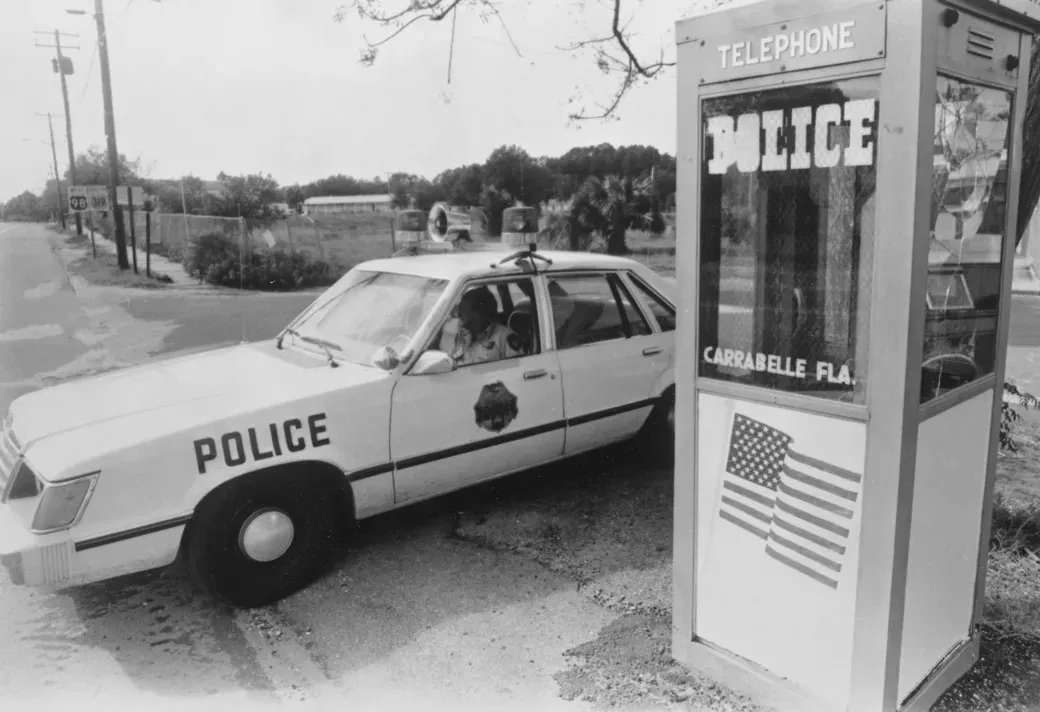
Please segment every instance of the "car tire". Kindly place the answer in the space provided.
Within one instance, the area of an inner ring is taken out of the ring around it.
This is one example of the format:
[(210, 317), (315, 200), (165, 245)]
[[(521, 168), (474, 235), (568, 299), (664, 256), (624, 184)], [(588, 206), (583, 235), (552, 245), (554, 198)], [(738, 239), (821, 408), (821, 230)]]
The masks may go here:
[(651, 413), (643, 427), (641, 434), (641, 441), (651, 460), (660, 463), (672, 462), (674, 458), (675, 437), (674, 420), (675, 399), (674, 394), (674, 387), (670, 387), (662, 393), (660, 400)]
[(313, 581), (326, 567), (340, 542), (337, 513), (331, 498), (319, 496), (317, 488), (300, 487), (300, 480), (293, 478), (291, 491), (284, 482), (258, 476), (227, 486), (203, 502), (193, 516), (187, 548), (188, 567), (194, 581), (212, 596), (238, 608), (252, 608), (271, 604), (299, 590)]

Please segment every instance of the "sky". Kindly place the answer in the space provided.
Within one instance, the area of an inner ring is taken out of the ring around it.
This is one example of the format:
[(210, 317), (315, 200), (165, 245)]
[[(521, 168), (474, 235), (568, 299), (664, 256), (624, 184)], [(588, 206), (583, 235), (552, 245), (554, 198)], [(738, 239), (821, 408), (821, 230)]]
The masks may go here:
[[(484, 21), (472, 11), (458, 11), (448, 84), (452, 23), (417, 22), (382, 50), (373, 67), (358, 62), (365, 40), (382, 37), (380, 27), (362, 24), (352, 11), (341, 24), (332, 19), (343, 0), (104, 0), (118, 152), (141, 161), (143, 175), (154, 178), (254, 173), (270, 174), (281, 184), (304, 183), (338, 173), (371, 179), (399, 171), (432, 177), (444, 169), (485, 160), (495, 147), (514, 143), (536, 156), (561, 154), (575, 146), (602, 143), (651, 145), (674, 156), (676, 141), (676, 92), (674, 68), (628, 94), (613, 121), (568, 123), (569, 100), (579, 89), (587, 98), (608, 102), (616, 85), (616, 77), (603, 75), (590, 55), (558, 50), (575, 41), (609, 34), (612, 5), (608, 0), (501, 0), (498, 6), (509, 34), (497, 20)], [(34, 46), (53, 43), (53, 29), (79, 37), (61, 37), (76, 72), (67, 78), (75, 152), (105, 147), (102, 83), (92, 0), (0, 0), (0, 83), (5, 108), (0, 117), (0, 201), (26, 190), (41, 191), (53, 168), (46, 113), (52, 113), (60, 173), (65, 173), (68, 157), (60, 81), (49, 64), (55, 50)], [(674, 59), (674, 24), (712, 0), (625, 0), (624, 11), (637, 35), (633, 43), (644, 57)], [(386, 9), (404, 7), (408, 0), (384, 0)], [(85, 15), (67, 15), (66, 9), (85, 10)]]

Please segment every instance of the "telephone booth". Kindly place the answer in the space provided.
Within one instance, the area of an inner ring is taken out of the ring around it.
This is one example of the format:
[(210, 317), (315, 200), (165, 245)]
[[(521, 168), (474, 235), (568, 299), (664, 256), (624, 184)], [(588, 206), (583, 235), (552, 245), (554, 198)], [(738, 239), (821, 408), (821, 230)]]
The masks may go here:
[(977, 661), (1007, 339), (1024, 113), (1032, 38), (1040, 27), (1040, 6), (1026, 0), (767, 0), (678, 21), (678, 266), (680, 313), (677, 354), (673, 657), (779, 710), (817, 709), (880, 712), (926, 709)]

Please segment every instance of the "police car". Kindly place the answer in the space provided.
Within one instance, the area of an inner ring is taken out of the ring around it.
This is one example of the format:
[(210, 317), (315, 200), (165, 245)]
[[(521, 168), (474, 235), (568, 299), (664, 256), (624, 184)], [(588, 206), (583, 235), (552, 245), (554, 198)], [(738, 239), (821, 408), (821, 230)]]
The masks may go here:
[[(471, 251), (386, 258), (359, 264), (313, 302), (278, 337), (130, 368), (36, 391), (15, 399), (4, 419), (0, 447), (0, 564), (14, 584), (59, 589), (166, 566), (181, 558), (202, 588), (237, 607), (265, 605), (296, 591), (319, 575), (353, 522), (452, 491), (634, 437), (645, 437), (661, 453), (672, 449), (675, 286), (636, 261), (598, 254), (536, 251)], [(462, 294), (484, 288), (494, 296), (494, 329), (507, 328), (513, 352), (462, 366), (453, 357)]]

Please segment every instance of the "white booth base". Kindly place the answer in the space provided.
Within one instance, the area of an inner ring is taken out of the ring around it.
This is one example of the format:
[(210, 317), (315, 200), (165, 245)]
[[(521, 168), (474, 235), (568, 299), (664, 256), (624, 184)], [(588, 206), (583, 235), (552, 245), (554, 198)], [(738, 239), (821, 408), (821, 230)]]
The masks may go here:
[[(751, 700), (754, 704), (784, 712), (845, 712), (850, 707), (821, 699), (793, 682), (779, 677), (759, 665), (700, 640), (689, 641), (673, 638), (673, 657), (689, 667)], [(935, 667), (899, 708), (897, 712), (928, 712), (938, 699), (978, 661), (980, 639), (977, 635), (960, 644)]]

